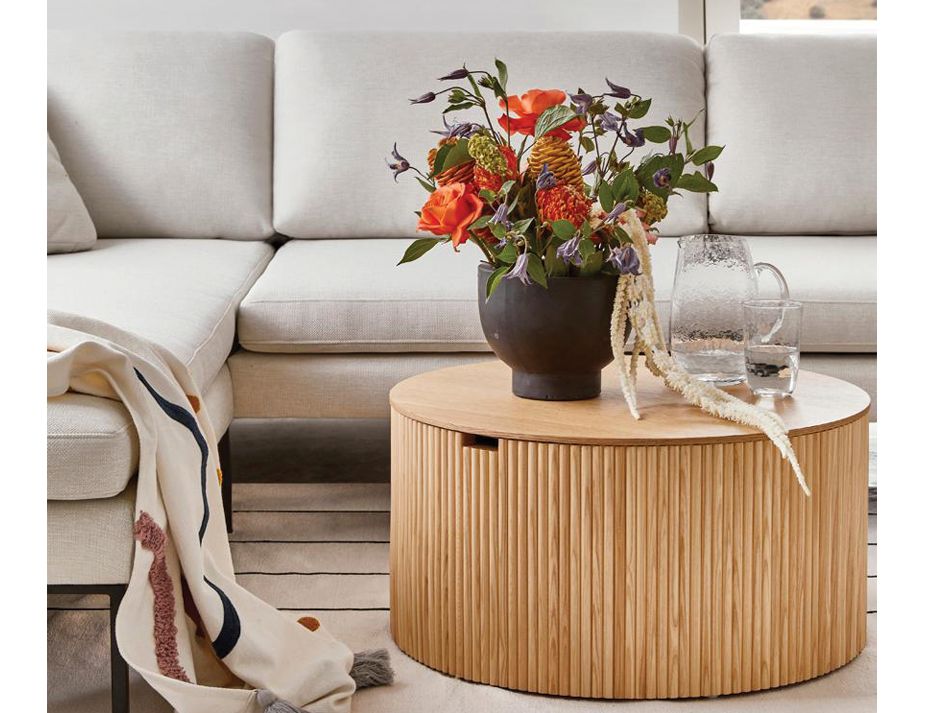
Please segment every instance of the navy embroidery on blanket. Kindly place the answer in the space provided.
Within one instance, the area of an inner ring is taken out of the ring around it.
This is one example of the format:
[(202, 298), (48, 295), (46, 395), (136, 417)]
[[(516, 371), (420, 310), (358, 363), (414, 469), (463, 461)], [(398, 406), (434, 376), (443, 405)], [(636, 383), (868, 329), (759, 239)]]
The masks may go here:
[[(184, 426), (190, 431), (200, 450), (201, 456), (200, 476), (203, 507), (203, 515), (198, 535), (201, 545), (209, 520), (210, 511), (207, 498), (208, 445), (194, 416), (186, 409), (167, 400), (154, 389), (140, 371), (135, 368), (136, 375), (160, 407), (170, 418)], [(240, 638), (241, 628), (240, 618), (228, 596), (216, 585), (204, 576), (203, 581), (219, 595), (223, 610), (223, 623), (218, 635), (211, 643), (217, 655), (222, 659), (230, 653)]]

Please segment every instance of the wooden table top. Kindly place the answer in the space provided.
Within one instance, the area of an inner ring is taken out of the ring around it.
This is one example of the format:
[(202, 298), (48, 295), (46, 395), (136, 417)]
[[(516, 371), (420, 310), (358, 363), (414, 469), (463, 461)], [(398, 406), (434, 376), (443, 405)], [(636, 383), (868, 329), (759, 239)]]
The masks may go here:
[[(499, 360), (432, 371), (403, 380), (390, 391), (391, 407), (408, 418), (442, 428), (488, 437), (544, 442), (598, 445), (636, 445), (733, 442), (766, 438), (760, 431), (711, 416), (690, 405), (650, 374), (640, 362), (637, 391), (641, 420), (634, 420), (624, 402), (616, 369), (612, 365), (604, 370), (602, 395), (596, 399), (567, 402), (536, 401), (515, 397), (511, 391), (511, 370)], [(775, 400), (754, 398), (744, 383), (728, 390), (745, 401), (775, 410), (783, 419), (791, 436), (824, 430), (856, 419), (869, 409), (870, 397), (861, 389), (840, 379), (801, 370), (793, 397)]]

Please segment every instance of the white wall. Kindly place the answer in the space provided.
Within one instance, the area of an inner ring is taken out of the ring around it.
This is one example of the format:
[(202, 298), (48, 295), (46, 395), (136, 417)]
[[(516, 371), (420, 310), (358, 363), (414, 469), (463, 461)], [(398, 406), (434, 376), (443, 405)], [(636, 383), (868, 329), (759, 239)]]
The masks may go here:
[(677, 32), (679, 23), (678, 0), (186, 0), (48, 0), (48, 26), (52, 29), (149, 30), (247, 30), (275, 37), (288, 29), (358, 30), (408, 30), (412, 31), (447, 30), (637, 30)]

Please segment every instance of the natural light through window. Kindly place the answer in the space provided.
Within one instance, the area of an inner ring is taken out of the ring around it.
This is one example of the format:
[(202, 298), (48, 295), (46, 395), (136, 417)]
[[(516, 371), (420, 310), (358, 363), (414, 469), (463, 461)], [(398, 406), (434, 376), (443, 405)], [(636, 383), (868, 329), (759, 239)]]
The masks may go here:
[(829, 33), (876, 32), (877, 0), (740, 0), (741, 16), (740, 31), (744, 33), (775, 32), (806, 33)]

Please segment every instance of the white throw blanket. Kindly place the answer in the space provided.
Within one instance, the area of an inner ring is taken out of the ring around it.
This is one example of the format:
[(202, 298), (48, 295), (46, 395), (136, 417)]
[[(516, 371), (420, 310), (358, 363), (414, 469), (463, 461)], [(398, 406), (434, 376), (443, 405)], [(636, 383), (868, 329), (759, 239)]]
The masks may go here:
[(58, 396), (69, 390), (121, 401), (130, 413), (141, 441), (136, 506), (135, 553), (130, 582), (118, 613), (116, 632), (121, 655), (180, 713), (259, 713), (290, 710), (285, 701), (315, 712), (347, 713), (356, 686), (350, 674), (355, 658), (347, 647), (332, 637), (315, 619), (301, 625), (236, 584), (223, 514), (216, 440), (198, 392), (185, 366), (165, 350), (109, 325), (73, 315), (50, 313), (48, 332), (48, 398)]

